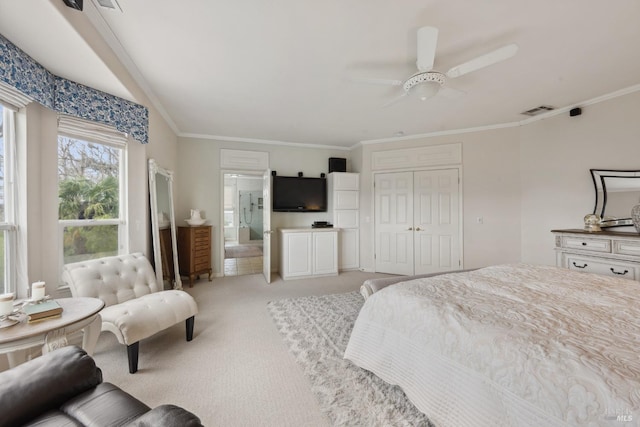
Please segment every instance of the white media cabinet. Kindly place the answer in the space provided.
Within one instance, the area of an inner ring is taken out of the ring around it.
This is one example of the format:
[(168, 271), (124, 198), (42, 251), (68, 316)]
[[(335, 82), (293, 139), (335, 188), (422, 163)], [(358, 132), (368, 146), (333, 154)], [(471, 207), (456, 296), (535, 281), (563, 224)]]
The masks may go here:
[(280, 274), (283, 280), (297, 279), (309, 277), (338, 275), (338, 229), (334, 228), (288, 228), (279, 230)]

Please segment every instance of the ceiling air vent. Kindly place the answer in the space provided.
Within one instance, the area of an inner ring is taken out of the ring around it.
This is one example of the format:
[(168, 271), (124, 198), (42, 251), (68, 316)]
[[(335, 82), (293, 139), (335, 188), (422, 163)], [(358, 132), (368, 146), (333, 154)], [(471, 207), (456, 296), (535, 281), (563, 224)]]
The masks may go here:
[(117, 1), (118, 0), (95, 0), (101, 7), (115, 11), (123, 12), (120, 6)]
[(550, 111), (554, 110), (555, 108), (551, 106), (550, 106), (543, 105), (539, 106), (523, 112), (521, 114), (529, 116), (534, 116)]
[(539, 114), (545, 113), (548, 111), (555, 110), (555, 107), (552, 107), (548, 105), (542, 105), (533, 109), (525, 111), (519, 114), (523, 114), (526, 116), (536, 116)]

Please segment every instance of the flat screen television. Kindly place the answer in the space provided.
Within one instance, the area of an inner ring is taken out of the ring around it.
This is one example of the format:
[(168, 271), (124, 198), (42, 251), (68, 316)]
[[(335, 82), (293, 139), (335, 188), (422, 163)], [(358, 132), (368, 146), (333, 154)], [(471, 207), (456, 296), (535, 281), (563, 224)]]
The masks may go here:
[(272, 206), (273, 212), (326, 212), (327, 208), (327, 185), (326, 178), (297, 177), (277, 176), (273, 176), (273, 185)]

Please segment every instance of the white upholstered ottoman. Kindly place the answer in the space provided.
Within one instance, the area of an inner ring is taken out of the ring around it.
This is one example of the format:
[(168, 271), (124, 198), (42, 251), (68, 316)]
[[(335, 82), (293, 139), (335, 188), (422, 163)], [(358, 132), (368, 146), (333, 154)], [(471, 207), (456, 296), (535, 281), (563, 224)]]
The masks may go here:
[(138, 364), (139, 341), (182, 321), (186, 321), (186, 341), (191, 341), (193, 337), (194, 317), (198, 310), (195, 300), (186, 292), (179, 290), (161, 290), (156, 281), (156, 276), (151, 265), (141, 252), (127, 255), (108, 257), (64, 265), (63, 280), (69, 287), (73, 297), (94, 297), (105, 301), (105, 308), (100, 312), (102, 319), (102, 330), (114, 333), (119, 342), (127, 346), (130, 373), (136, 373)]

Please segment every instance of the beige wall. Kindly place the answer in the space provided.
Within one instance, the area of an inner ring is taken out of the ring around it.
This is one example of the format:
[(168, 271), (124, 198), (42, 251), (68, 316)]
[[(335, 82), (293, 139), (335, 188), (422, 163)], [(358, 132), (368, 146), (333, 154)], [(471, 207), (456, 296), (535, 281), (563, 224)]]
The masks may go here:
[[(290, 175), (302, 170), (307, 176), (327, 171), (327, 157), (348, 157), (348, 171), (361, 173), (361, 226), (360, 241), (361, 269), (374, 271), (373, 173), (371, 169), (371, 154), (377, 151), (462, 142), (463, 238), (465, 268), (520, 261), (553, 265), (555, 261), (551, 228), (582, 228), (582, 217), (593, 209), (594, 193), (589, 168), (616, 169), (640, 169), (640, 123), (635, 117), (640, 106), (640, 93), (635, 93), (584, 107), (582, 116), (571, 117), (566, 113), (520, 126), (446, 136), (360, 145), (349, 151), (334, 151), (325, 149), (238, 143), (183, 138), (179, 141), (178, 172), (181, 182), (178, 188), (178, 218), (186, 218), (190, 209), (195, 207), (204, 209), (215, 228), (220, 229), (220, 188), (219, 149), (224, 148), (269, 151), (271, 168), (283, 175)], [(315, 220), (325, 219), (323, 214), (274, 213), (272, 217), (273, 229), (286, 226), (307, 226)], [(214, 257), (216, 274), (221, 272), (222, 236), (218, 230), (214, 230)], [(277, 267), (277, 246), (274, 241), (273, 267)], [(478, 216), (483, 218), (483, 224), (476, 223)]]
[[(223, 236), (221, 216), (222, 210), (222, 173), (220, 167), (220, 149), (230, 149), (268, 152), (270, 169), (276, 171), (279, 176), (296, 175), (300, 170), (306, 176), (318, 177), (322, 173), (328, 173), (328, 157), (345, 157), (349, 168), (350, 152), (345, 150), (281, 145), (221, 141), (192, 138), (179, 138), (178, 158), (176, 196), (177, 201), (176, 214), (178, 226), (185, 225), (183, 220), (189, 217), (190, 209), (194, 208), (201, 209), (213, 228), (212, 244), (213, 268), (215, 276), (221, 276), (223, 271)], [(271, 213), (272, 230), (285, 227), (309, 226), (315, 221), (328, 219), (328, 213)], [(277, 233), (272, 234), (272, 268), (277, 271), (278, 260), (277, 243)]]
[[(570, 117), (568, 113), (522, 126), (520, 133), (521, 144), (522, 210), (522, 262), (555, 264), (554, 241), (550, 230), (561, 228), (582, 228), (584, 215), (593, 211), (595, 195), (589, 169), (640, 169), (640, 122), (637, 115), (640, 110), (640, 92), (627, 95), (584, 107), (582, 116)], [(634, 230), (630, 227), (616, 230)]]
[[(490, 131), (363, 145), (362, 150), (361, 187), (361, 227), (360, 240), (361, 268), (374, 272), (374, 222), (373, 173), (371, 169), (371, 157), (374, 152), (395, 149), (454, 143), (462, 143), (463, 241), (463, 256), (465, 269), (507, 262), (517, 262), (520, 257), (520, 211), (519, 150), (518, 131), (516, 127)], [(476, 217), (483, 217), (483, 224), (476, 224)]]

